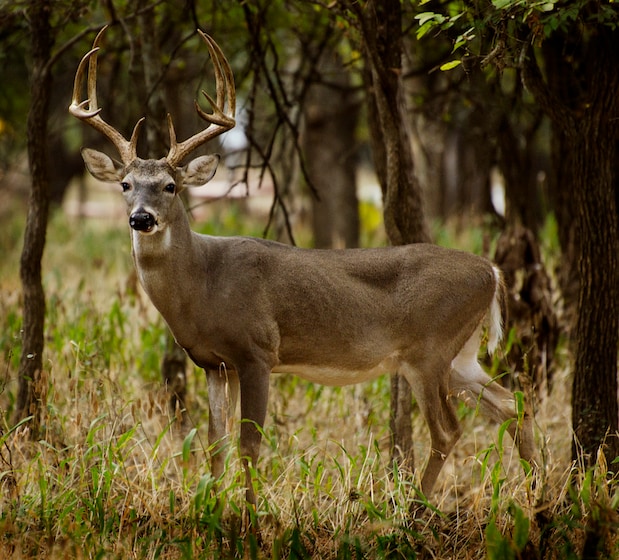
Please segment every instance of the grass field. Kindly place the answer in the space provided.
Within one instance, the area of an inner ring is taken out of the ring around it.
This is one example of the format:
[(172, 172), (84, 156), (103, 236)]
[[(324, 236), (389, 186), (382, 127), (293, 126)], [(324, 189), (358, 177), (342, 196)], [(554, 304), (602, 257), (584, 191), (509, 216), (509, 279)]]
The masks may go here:
[[(397, 470), (389, 461), (389, 378), (347, 388), (325, 388), (285, 376), (274, 377), (261, 457), (256, 474), (262, 540), (238, 531), (244, 507), (240, 460), (233, 449), (223, 481), (214, 481), (209, 474), (207, 433), (208, 397), (203, 373), (195, 368), (189, 376), (189, 399), (186, 423), (168, 410), (168, 396), (160, 381), (160, 364), (167, 336), (163, 323), (136, 284), (124, 220), (103, 221), (69, 220), (58, 212), (50, 224), (44, 267), (47, 302), (46, 348), (44, 359), (42, 434), (30, 434), (29, 422), (11, 425), (17, 385), (21, 319), (19, 269), (23, 221), (21, 209), (1, 218), (0, 247), (3, 256), (0, 271), (0, 485), (0, 558), (9, 558), (339, 558), (436, 558), (473, 559), (619, 557), (617, 536), (619, 496), (617, 485), (603, 476), (606, 458), (600, 456), (598, 468), (586, 472), (571, 464), (570, 364), (564, 346), (559, 351), (560, 364), (551, 397), (535, 404), (538, 440), (543, 460), (542, 473), (526, 477), (505, 428), (488, 424), (472, 410), (459, 409), (466, 430), (440, 477), (430, 504), (411, 519), (409, 508), (416, 495), (417, 478)], [(478, 250), (481, 233), (476, 229), (456, 238), (448, 228), (436, 232), (441, 241)], [(428, 432), (417, 414), (413, 419), (417, 466), (422, 466), (428, 450)], [(208, 231), (235, 233), (235, 219), (211, 221)], [(545, 248), (549, 261), (557, 258), (550, 241)]]

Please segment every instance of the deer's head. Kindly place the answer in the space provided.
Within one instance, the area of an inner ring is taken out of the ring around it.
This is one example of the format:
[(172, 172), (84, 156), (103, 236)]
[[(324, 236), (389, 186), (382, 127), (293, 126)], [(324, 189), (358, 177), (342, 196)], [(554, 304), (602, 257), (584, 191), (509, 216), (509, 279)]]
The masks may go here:
[[(164, 228), (175, 199), (184, 187), (201, 185), (209, 181), (215, 173), (219, 160), (217, 155), (200, 156), (183, 166), (179, 165), (183, 159), (200, 146), (233, 127), (236, 101), (233, 75), (230, 66), (218, 45), (207, 35), (199, 31), (209, 50), (215, 69), (217, 95), (214, 101), (206, 92), (202, 92), (212, 108), (212, 113), (207, 113), (195, 102), (196, 111), (208, 124), (205, 129), (182, 142), (177, 142), (172, 119), (168, 114), (170, 148), (166, 157), (159, 159), (142, 159), (137, 156), (137, 143), (140, 126), (144, 118), (138, 121), (129, 140), (101, 118), (96, 95), (97, 59), (99, 44), (106, 27), (96, 37), (91, 50), (82, 58), (76, 73), (70, 113), (105, 135), (118, 150), (121, 161), (114, 160), (104, 153), (86, 148), (82, 150), (83, 159), (90, 173), (101, 181), (120, 183), (126, 200), (130, 226), (141, 233), (153, 233)], [(88, 99), (79, 101), (87, 64), (88, 68), (87, 90)]]

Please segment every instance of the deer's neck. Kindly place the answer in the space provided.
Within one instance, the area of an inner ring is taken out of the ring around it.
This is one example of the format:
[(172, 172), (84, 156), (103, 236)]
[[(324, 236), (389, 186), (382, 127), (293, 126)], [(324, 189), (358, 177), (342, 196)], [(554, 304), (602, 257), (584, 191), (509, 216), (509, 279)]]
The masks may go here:
[(191, 277), (191, 269), (194, 262), (195, 245), (187, 216), (182, 207), (170, 222), (166, 224), (161, 230), (149, 235), (133, 230), (131, 232), (133, 258), (140, 282), (155, 305), (165, 315), (163, 309), (165, 300), (170, 297), (171, 291), (183, 293), (183, 282)]

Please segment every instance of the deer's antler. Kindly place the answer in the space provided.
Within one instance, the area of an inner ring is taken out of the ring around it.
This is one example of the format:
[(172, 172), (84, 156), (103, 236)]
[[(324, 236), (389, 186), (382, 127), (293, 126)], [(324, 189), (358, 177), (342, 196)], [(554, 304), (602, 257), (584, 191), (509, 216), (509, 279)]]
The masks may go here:
[(168, 123), (170, 139), (170, 148), (166, 160), (172, 166), (176, 166), (190, 153), (198, 147), (206, 143), (217, 136), (229, 130), (235, 126), (235, 117), (236, 99), (234, 79), (230, 66), (225, 56), (220, 48), (210, 36), (199, 30), (197, 30), (207, 45), (214, 65), (216, 81), (216, 102), (204, 90), (202, 93), (209, 103), (213, 112), (209, 114), (202, 110), (197, 101), (195, 101), (196, 110), (199, 116), (209, 123), (205, 129), (182, 142), (178, 144), (171, 116), (168, 113)]
[[(122, 134), (102, 119), (100, 115), (101, 110), (98, 106), (96, 89), (97, 69), (97, 59), (100, 41), (107, 27), (106, 25), (97, 35), (93, 43), (93, 47), (81, 60), (75, 76), (72, 100), (69, 110), (71, 114), (90, 125), (109, 139), (117, 149), (125, 166), (137, 158), (137, 144), (139, 129), (144, 117), (136, 123), (130, 141), (126, 140)], [(79, 101), (82, 88), (85, 70), (88, 64), (87, 90), (88, 98), (83, 101)]]
[[(203, 90), (203, 94), (213, 109), (211, 114), (204, 112), (196, 101), (195, 106), (200, 117), (209, 123), (205, 129), (184, 141), (178, 144), (171, 116), (168, 113), (168, 123), (170, 139), (170, 148), (165, 160), (173, 167), (177, 165), (192, 151), (235, 126), (235, 118), (236, 98), (233, 74), (229, 64), (220, 48), (213, 39), (201, 31), (198, 31), (207, 45), (215, 68), (216, 86), (216, 101)], [(126, 140), (123, 135), (101, 118), (96, 94), (97, 62), (100, 41), (107, 26), (99, 32), (94, 41), (92, 49), (82, 58), (76, 72), (72, 100), (69, 110), (71, 114), (90, 125), (109, 139), (116, 147), (125, 166), (137, 159), (137, 143), (140, 126), (144, 117), (137, 122), (133, 130), (130, 140)], [(84, 75), (88, 64), (87, 95), (87, 100), (80, 101), (80, 95), (83, 85)]]

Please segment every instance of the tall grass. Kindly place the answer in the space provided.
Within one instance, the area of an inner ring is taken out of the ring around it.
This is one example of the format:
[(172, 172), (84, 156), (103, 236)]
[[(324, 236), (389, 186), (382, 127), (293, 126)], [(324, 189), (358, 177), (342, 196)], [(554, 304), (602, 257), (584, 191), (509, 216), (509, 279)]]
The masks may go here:
[[(18, 271), (21, 228), (18, 217), (4, 226), (0, 243), (5, 254), (0, 271), (0, 487), (0, 557), (13, 558), (339, 558), (579, 558), (583, 554), (611, 558), (619, 556), (617, 541), (619, 494), (616, 483), (605, 475), (607, 458), (600, 454), (597, 468), (588, 471), (570, 463), (569, 368), (563, 367), (557, 374), (551, 398), (536, 404), (539, 442), (544, 462), (542, 472), (526, 477), (505, 428), (486, 424), (473, 410), (459, 408), (466, 432), (447, 462), (434, 495), (421, 500), (416, 475), (398, 470), (389, 460), (389, 380), (385, 378), (353, 387), (331, 388), (309, 384), (292, 377), (274, 375), (260, 463), (255, 473), (261, 539), (243, 531), (244, 477), (236, 448), (231, 447), (223, 480), (213, 480), (209, 470), (207, 434), (208, 398), (203, 373), (195, 368), (189, 377), (188, 421), (182, 424), (168, 406), (168, 397), (159, 380), (159, 364), (165, 348), (165, 326), (138, 287), (132, 269), (128, 236), (122, 227), (71, 221), (58, 214), (51, 222), (44, 268), (48, 307), (44, 363), (41, 434), (31, 434), (28, 420), (12, 426), (20, 345), (21, 318)], [(422, 466), (429, 444), (424, 424), (416, 415), (413, 421), (417, 465)], [(218, 233), (226, 223), (222, 218), (216, 225)], [(468, 234), (478, 244), (480, 232)]]

